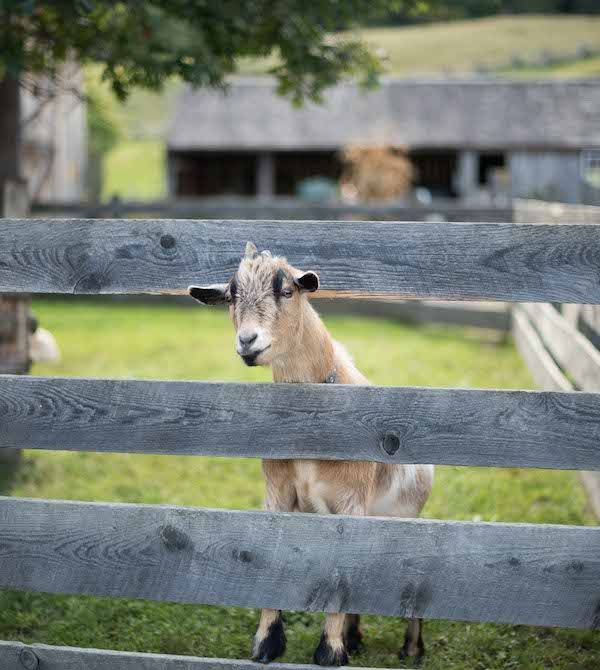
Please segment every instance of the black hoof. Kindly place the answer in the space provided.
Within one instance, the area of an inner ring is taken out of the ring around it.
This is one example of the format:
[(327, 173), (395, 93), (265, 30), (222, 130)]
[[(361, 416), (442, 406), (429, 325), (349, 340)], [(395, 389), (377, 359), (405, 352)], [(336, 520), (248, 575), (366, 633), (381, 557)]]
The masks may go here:
[(410, 660), (413, 664), (417, 665), (421, 665), (424, 659), (425, 653), (425, 648), (422, 640), (420, 638), (417, 644), (416, 653), (414, 647), (406, 641), (403, 647), (400, 651), (398, 655), (401, 661)]
[(286, 646), (286, 639), (282, 620), (280, 619), (270, 626), (267, 634), (262, 640), (258, 641), (255, 636), (252, 656), (252, 660), (259, 663), (267, 664), (284, 654)]
[(322, 666), (335, 666), (335, 667), (347, 665), (348, 661), (348, 655), (345, 648), (335, 650), (329, 643), (326, 636), (322, 635), (319, 645), (315, 651), (313, 659), (315, 664)]
[(353, 654), (359, 651), (362, 645), (362, 640), (363, 636), (361, 630), (357, 626), (349, 629), (346, 634), (345, 639), (345, 644), (348, 654)]

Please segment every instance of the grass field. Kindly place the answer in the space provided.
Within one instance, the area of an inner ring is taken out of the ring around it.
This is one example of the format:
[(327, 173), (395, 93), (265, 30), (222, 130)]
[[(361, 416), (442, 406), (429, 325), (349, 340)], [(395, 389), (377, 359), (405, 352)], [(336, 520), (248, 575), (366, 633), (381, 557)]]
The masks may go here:
[[(78, 376), (267, 381), (268, 370), (246, 368), (235, 358), (231, 327), (224, 312), (178, 306), (117, 303), (103, 300), (35, 301), (33, 305), (42, 325), (55, 333), (64, 354), (59, 366), (35, 366), (34, 374)], [(0, 592), (0, 638), (116, 649), (247, 658), (258, 613), (238, 608), (178, 605), (137, 601)], [(259, 464), (257, 460), (64, 453), (28, 452), (20, 471), (0, 477), (0, 494), (69, 499), (158, 503), (231, 508), (259, 508), (263, 489)], [(532, 388), (532, 381), (511, 344), (495, 345), (462, 329), (445, 327), (413, 327), (391, 322), (337, 316), (326, 320), (334, 335), (348, 346), (360, 367), (376, 384)], [(576, 473), (529, 470), (439, 467), (433, 494), (425, 509), (425, 516), (449, 519), (592, 524)], [(437, 621), (426, 623), (427, 670), (476, 670), (505, 668), (587, 670), (600, 667), (600, 633)], [(356, 666), (397, 667), (404, 624), (393, 618), (365, 617), (365, 649), (351, 661)], [(288, 638), (287, 662), (309, 662), (318, 640), (321, 615), (292, 613), (286, 615)]]
[[(495, 17), (407, 26), (363, 29), (352, 34), (360, 37), (369, 45), (385, 54), (385, 74), (411, 77), (415, 76), (471, 73), (479, 68), (502, 71), (515, 56), (529, 63), (543, 52), (566, 56), (574, 56), (578, 46), (586, 45), (600, 50), (600, 16), (529, 15)], [(523, 68), (521, 74), (532, 76), (594, 76), (599, 72), (589, 64), (597, 58), (572, 60), (567, 67), (557, 66), (535, 69)], [(273, 59), (243, 61), (241, 69), (245, 74), (265, 74), (274, 63)]]
[[(463, 21), (436, 23), (418, 26), (365, 30), (360, 33), (367, 43), (384, 50), (388, 55), (388, 70), (391, 74), (412, 75), (430, 72), (462, 73), (472, 71), (481, 65), (490, 68), (504, 66), (514, 55), (529, 60), (545, 50), (557, 54), (572, 54), (580, 44), (588, 44), (600, 49), (600, 16), (563, 16), (524, 15), (518, 16), (505, 16)], [(572, 67), (564, 76), (579, 76)], [(550, 67), (545, 74), (561, 74), (559, 69), (555, 72)]]
[(166, 196), (165, 155), (165, 149), (164, 142), (159, 139), (150, 138), (146, 139), (126, 139), (120, 142), (117, 147), (110, 152), (104, 162), (103, 169), (103, 199), (108, 200), (114, 196), (129, 200), (145, 200), (158, 199)]

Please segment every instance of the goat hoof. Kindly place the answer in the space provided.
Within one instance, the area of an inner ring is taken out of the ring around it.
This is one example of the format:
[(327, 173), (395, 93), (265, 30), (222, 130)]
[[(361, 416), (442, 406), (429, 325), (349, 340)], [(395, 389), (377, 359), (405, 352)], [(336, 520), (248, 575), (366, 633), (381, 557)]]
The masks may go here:
[(412, 645), (405, 643), (403, 647), (398, 654), (400, 660), (403, 661), (411, 660), (414, 665), (419, 666), (422, 664), (425, 656), (425, 649), (421, 640), (416, 649), (411, 647)]
[(270, 625), (266, 636), (260, 640), (255, 637), (253, 647), (252, 660), (259, 663), (265, 664), (269, 663), (284, 654), (286, 647), (286, 639), (282, 620), (280, 619)]
[(345, 646), (347, 651), (350, 655), (355, 653), (359, 651), (362, 645), (362, 641), (363, 637), (361, 630), (357, 627), (352, 628), (347, 632), (345, 640)]
[(322, 635), (319, 645), (315, 651), (313, 659), (315, 664), (322, 666), (333, 666), (338, 667), (348, 664), (348, 655), (345, 648), (334, 649), (330, 644), (326, 636)]

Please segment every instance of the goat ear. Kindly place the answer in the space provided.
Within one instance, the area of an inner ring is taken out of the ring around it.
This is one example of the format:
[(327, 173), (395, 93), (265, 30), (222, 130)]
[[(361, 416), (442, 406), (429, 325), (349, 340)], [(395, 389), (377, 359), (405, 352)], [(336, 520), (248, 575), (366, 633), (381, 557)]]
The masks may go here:
[(189, 295), (199, 302), (206, 305), (216, 305), (230, 303), (230, 297), (228, 284), (216, 284), (204, 287), (198, 286), (189, 286), (188, 289)]
[(253, 242), (249, 241), (246, 244), (245, 250), (244, 254), (246, 258), (252, 259), (256, 257), (258, 254), (258, 250), (256, 246)]
[(319, 286), (319, 277), (315, 272), (309, 271), (295, 277), (294, 282), (300, 289), (302, 291), (310, 292), (314, 292), (318, 290)]

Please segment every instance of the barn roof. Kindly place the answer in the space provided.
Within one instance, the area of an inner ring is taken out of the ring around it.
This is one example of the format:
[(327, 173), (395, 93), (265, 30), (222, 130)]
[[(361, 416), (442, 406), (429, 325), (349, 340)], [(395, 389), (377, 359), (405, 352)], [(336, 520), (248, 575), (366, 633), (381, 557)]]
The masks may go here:
[(427, 148), (446, 147), (501, 148), (519, 147), (560, 149), (600, 146), (600, 80), (498, 80), (479, 78), (427, 80), (385, 79), (377, 90), (365, 92), (354, 84), (344, 83), (326, 92), (324, 106), (309, 104), (300, 109), (276, 95), (273, 81), (267, 78), (239, 78), (232, 82), (228, 92), (185, 89), (178, 100), (168, 136), (168, 147), (172, 150), (260, 150), (335, 149), (350, 143), (387, 143)]

